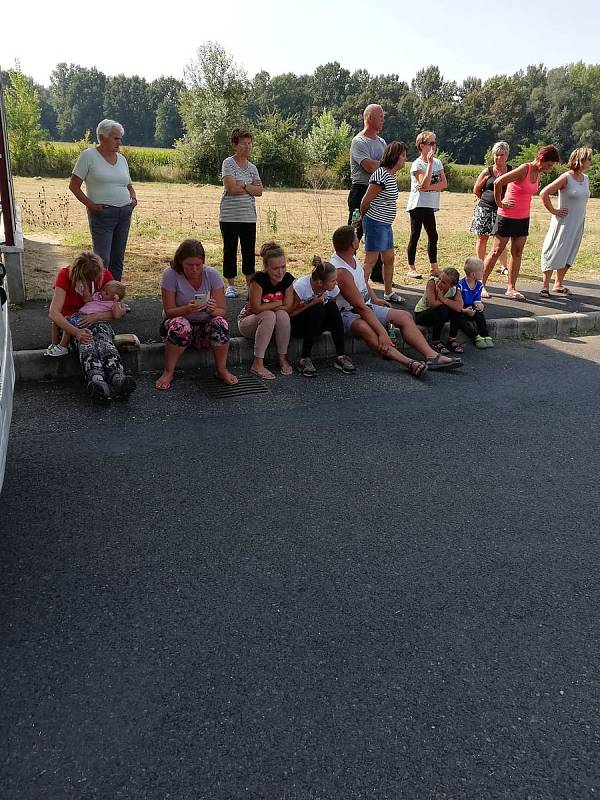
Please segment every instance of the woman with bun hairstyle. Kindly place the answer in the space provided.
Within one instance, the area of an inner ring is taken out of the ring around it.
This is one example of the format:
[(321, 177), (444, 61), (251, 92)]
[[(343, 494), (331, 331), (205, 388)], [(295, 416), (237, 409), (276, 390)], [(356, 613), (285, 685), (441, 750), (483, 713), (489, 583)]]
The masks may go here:
[(341, 313), (335, 300), (340, 291), (337, 285), (337, 270), (331, 263), (322, 261), (321, 256), (315, 255), (312, 262), (313, 270), (311, 274), (295, 280), (293, 284), (293, 304), (290, 311), (292, 336), (303, 339), (302, 352), (298, 366), (300, 374), (309, 377), (315, 376), (317, 371), (310, 357), (314, 339), (328, 330), (332, 336), (337, 354), (334, 363), (334, 367), (346, 374), (353, 374), (356, 370), (350, 359), (345, 355), (344, 331)]
[[(508, 284), (505, 295), (509, 300), (525, 301), (526, 297), (516, 290), (516, 283), (520, 270), (522, 256), (529, 232), (531, 199), (538, 191), (540, 174), (550, 170), (555, 164), (560, 162), (560, 156), (556, 146), (548, 145), (541, 148), (532, 162), (527, 162), (497, 178), (494, 183), (494, 199), (497, 206), (497, 227), (493, 249), (484, 262), (483, 290), (480, 296), (485, 299), (490, 297), (486, 287), (487, 281), (498, 259), (511, 239), (511, 257), (509, 263)], [(504, 187), (507, 187), (505, 196), (502, 197)]]
[(289, 312), (293, 303), (293, 276), (286, 271), (286, 258), (284, 250), (278, 243), (272, 241), (264, 244), (260, 252), (264, 269), (254, 273), (249, 282), (249, 300), (238, 315), (238, 325), (241, 335), (254, 340), (254, 359), (249, 370), (262, 379), (271, 380), (276, 376), (264, 366), (265, 353), (273, 335), (275, 336), (280, 371), (285, 377), (294, 372), (287, 358), (291, 327)]
[(236, 128), (231, 131), (230, 141), (234, 154), (223, 161), (221, 173), (224, 187), (220, 205), (219, 223), (223, 241), (223, 274), (228, 284), (225, 293), (225, 298), (234, 298), (238, 295), (236, 287), (238, 240), (240, 245), (242, 258), (242, 270), (248, 286), (255, 269), (256, 219), (257, 221), (255, 198), (262, 195), (263, 188), (257, 168), (248, 159), (252, 149), (252, 135), (247, 129)]

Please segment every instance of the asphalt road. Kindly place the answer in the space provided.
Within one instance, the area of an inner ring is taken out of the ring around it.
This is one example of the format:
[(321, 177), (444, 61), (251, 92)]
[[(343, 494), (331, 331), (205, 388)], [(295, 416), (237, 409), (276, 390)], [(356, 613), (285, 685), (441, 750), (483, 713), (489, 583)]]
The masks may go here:
[(241, 400), (211, 401), (202, 390), (202, 376), (180, 377), (169, 394), (156, 395), (147, 379), (129, 404), (98, 410), (87, 405), (80, 384), (18, 386), (5, 485), (0, 500), (0, 674), (2, 690), (0, 796), (3, 800), (239, 800), (487, 800), (575, 800), (600, 796), (599, 560), (598, 405), (600, 342), (600, 338), (500, 345), (493, 351), (469, 351), (463, 374), (431, 374), (421, 383), (366, 355), (356, 360), (361, 373), (346, 377), (323, 365), (318, 379), (280, 378), (268, 393)]

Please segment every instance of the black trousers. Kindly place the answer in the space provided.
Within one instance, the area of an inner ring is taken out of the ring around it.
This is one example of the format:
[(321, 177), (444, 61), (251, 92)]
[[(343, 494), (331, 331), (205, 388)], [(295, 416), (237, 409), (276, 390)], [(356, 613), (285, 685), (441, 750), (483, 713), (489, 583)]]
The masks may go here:
[(242, 259), (242, 271), (245, 276), (254, 274), (255, 268), (256, 223), (226, 222), (219, 222), (223, 241), (223, 274), (226, 279), (234, 279), (237, 274), (237, 263), (238, 239), (240, 244)]
[(474, 339), (476, 335), (487, 337), (489, 336), (489, 331), (485, 317), (484, 312), (480, 311), (476, 311), (474, 317), (469, 317), (462, 313), (453, 313), (450, 319), (450, 336), (455, 337), (459, 329), (470, 338)]
[(310, 357), (314, 339), (328, 330), (332, 333), (337, 356), (344, 355), (344, 334), (342, 318), (336, 302), (329, 301), (314, 306), (291, 318), (291, 332), (292, 336), (303, 339), (302, 358)]
[(435, 343), (440, 340), (442, 330), (446, 322), (456, 316), (460, 316), (445, 305), (435, 306), (414, 313), (416, 323), (419, 325), (432, 328), (432, 338)]
[(430, 208), (416, 208), (409, 211), (411, 229), (411, 233), (407, 249), (408, 265), (414, 265), (415, 261), (418, 242), (421, 234), (422, 227), (424, 227), (428, 238), (428, 255), (430, 264), (437, 263), (437, 248), (438, 236), (434, 210)]
[[(360, 184), (356, 183), (351, 186), (348, 197), (348, 205), (349, 211), (348, 224), (352, 224), (352, 216), (355, 210), (360, 209), (361, 202), (367, 190), (368, 186), (364, 184)], [(380, 255), (371, 273), (371, 279), (376, 282), (383, 283), (383, 278), (382, 267), (383, 263)], [(362, 221), (357, 228), (357, 234), (359, 241), (362, 239), (363, 234)]]

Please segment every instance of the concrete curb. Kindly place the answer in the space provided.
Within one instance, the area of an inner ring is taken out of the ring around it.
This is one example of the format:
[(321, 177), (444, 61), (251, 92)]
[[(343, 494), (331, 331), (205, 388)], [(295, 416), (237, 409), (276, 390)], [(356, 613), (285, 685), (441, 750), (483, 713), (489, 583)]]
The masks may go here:
[[(600, 327), (600, 311), (594, 311), (531, 317), (487, 320), (493, 339), (530, 338), (547, 338), (570, 335), (572, 331), (581, 332)], [(81, 373), (78, 361), (72, 356), (57, 358), (44, 357), (43, 350), (14, 351), (16, 381), (40, 381), (80, 377)], [(120, 353), (126, 371), (135, 374), (163, 370), (163, 344), (142, 344), (139, 350)], [(241, 337), (231, 339), (228, 364), (233, 368), (249, 365), (253, 358), (252, 341)], [(210, 350), (196, 351), (189, 349), (182, 357), (178, 364), (178, 369), (210, 368), (214, 365)], [(313, 357), (317, 359), (335, 357), (332, 338), (328, 333), (318, 339), (313, 348)], [(369, 352), (363, 342), (347, 336), (347, 354)], [(300, 357), (301, 340), (292, 338), (288, 352), (291, 361)], [(274, 361), (277, 354), (271, 346), (266, 355), (267, 360)]]

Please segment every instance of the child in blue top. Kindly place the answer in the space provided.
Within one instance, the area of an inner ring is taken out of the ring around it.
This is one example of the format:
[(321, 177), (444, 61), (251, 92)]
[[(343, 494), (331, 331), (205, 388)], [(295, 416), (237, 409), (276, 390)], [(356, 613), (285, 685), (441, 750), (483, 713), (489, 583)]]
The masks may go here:
[(476, 347), (482, 349), (494, 347), (493, 341), (490, 336), (484, 313), (484, 305), (481, 299), (483, 284), (482, 280), (484, 268), (483, 261), (475, 256), (466, 259), (464, 267), (465, 276), (459, 281), (458, 286), (462, 294), (463, 302), (462, 312), (450, 320), (450, 341), (454, 340), (460, 328), (469, 338), (473, 340)]

